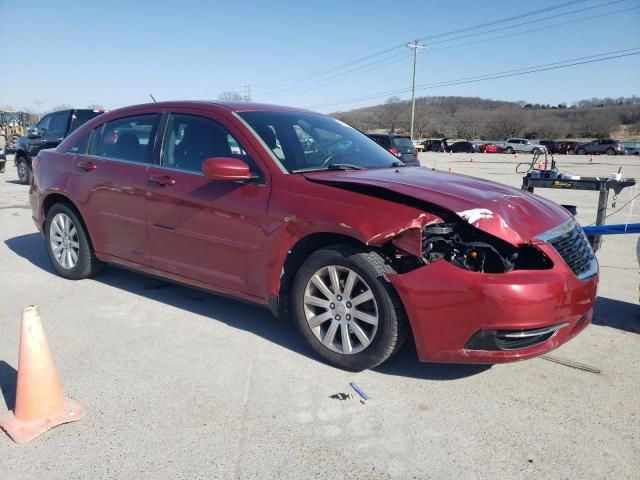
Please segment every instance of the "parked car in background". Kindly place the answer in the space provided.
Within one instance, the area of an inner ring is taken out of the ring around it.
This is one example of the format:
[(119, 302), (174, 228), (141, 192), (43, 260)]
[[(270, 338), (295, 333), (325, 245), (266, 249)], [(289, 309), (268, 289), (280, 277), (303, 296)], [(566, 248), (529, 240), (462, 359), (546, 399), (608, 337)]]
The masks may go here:
[(533, 143), (527, 139), (521, 138), (510, 138), (502, 145), (505, 149), (505, 153), (512, 154), (517, 152), (530, 153), (536, 154), (537, 153), (541, 153), (545, 151), (545, 146), (538, 143)]
[(539, 144), (544, 146), (545, 147), (547, 152), (551, 154), (556, 154), (561, 153), (560, 148), (560, 142), (559, 142), (552, 140), (544, 140), (539, 142)]
[(444, 152), (444, 146), (446, 142), (446, 139), (429, 139), (422, 142), (423, 147), (423, 151), (428, 152), (426, 151), (437, 152)]
[(640, 142), (623, 142), (623, 145), (625, 149), (627, 155), (640, 155)]
[(561, 141), (557, 143), (557, 147), (558, 153), (563, 154), (570, 155), (574, 155), (579, 146), (579, 142), (573, 141)]
[(599, 139), (586, 143), (581, 143), (577, 148), (576, 153), (581, 155), (590, 154), (622, 155), (626, 153), (622, 144), (619, 140), (611, 139)]
[(5, 169), (6, 161), (6, 151), (7, 145), (6, 136), (4, 130), (0, 124), (0, 173), (4, 173)]
[(103, 263), (110, 263), (269, 307), (274, 314), (290, 316), (306, 342), (323, 360), (349, 370), (369, 369), (388, 359), (408, 337), (415, 341), (419, 358), (424, 361), (492, 364), (535, 357), (554, 349), (583, 331), (592, 320), (598, 280), (598, 263), (580, 225), (561, 205), (512, 187), (472, 177), (399, 165), (398, 159), (355, 129), (330, 117), (298, 109), (247, 103), (198, 102), (158, 102), (119, 109), (90, 120), (55, 148), (42, 150), (33, 161), (33, 179), (29, 193), (33, 220), (45, 238), (44, 247), (55, 271), (64, 278), (78, 280), (96, 275)]
[(79, 109), (57, 111), (46, 115), (36, 125), (27, 128), (27, 134), (17, 139), (15, 152), (14, 163), (17, 168), (19, 181), (24, 184), (30, 184), (32, 168), (32, 160), (40, 150), (55, 147), (72, 132), (87, 121), (101, 114), (103, 110)]
[(491, 143), (487, 143), (485, 144), (480, 144), (478, 147), (478, 151), (482, 153), (503, 153), (505, 148), (498, 144)]
[(468, 141), (459, 141), (454, 143), (447, 146), (446, 149), (447, 152), (458, 153), (475, 153), (476, 149), (473, 143)]
[(398, 158), (407, 165), (414, 166), (420, 164), (415, 147), (409, 136), (390, 133), (367, 133), (366, 135)]

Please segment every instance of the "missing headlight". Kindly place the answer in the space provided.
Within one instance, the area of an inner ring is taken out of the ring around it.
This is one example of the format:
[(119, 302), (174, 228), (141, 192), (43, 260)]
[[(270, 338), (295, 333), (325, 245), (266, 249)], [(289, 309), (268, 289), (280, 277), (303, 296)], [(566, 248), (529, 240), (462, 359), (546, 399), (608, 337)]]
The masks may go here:
[(542, 269), (551, 268), (552, 263), (544, 253), (533, 245), (524, 245), (517, 248), (506, 242), (465, 223), (446, 222), (441, 224), (429, 225), (423, 229), (423, 260), (427, 263), (431, 263), (437, 260), (444, 259), (457, 266), (474, 272), (491, 273), (503, 273), (519, 269)]

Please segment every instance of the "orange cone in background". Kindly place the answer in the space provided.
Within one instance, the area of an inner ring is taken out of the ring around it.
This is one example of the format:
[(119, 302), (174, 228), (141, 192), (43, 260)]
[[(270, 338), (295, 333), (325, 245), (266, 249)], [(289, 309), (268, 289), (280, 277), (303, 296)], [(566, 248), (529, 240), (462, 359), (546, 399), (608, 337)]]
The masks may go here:
[(470, 158), (470, 162), (474, 162), (473, 157), (472, 155)]
[(451, 173), (451, 167), (449, 167), (448, 170), (449, 173)]
[(593, 155), (591, 154), (589, 159), (589, 163), (593, 163)]
[(9, 414), (0, 419), (0, 426), (16, 443), (26, 443), (48, 430), (61, 424), (78, 420), (84, 416), (84, 410), (76, 403), (64, 397), (59, 379), (44, 332), (37, 307), (31, 305), (23, 308), (19, 354), (16, 397), (13, 415)]

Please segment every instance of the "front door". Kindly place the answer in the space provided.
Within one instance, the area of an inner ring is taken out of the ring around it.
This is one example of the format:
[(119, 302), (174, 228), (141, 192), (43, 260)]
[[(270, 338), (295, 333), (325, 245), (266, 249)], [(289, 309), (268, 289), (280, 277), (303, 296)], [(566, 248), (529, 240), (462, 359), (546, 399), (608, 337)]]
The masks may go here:
[[(267, 176), (254, 160), (255, 152), (245, 150), (243, 139), (240, 132), (222, 118), (196, 110), (176, 110), (168, 116), (162, 146), (161, 165), (150, 167), (147, 176), (147, 221), (153, 267), (157, 269), (205, 283), (219, 290), (253, 296), (264, 296), (264, 279), (255, 273), (255, 266), (266, 262), (259, 260), (266, 237), (264, 226), (270, 189)], [(244, 160), (258, 178), (250, 183), (209, 180), (202, 175), (202, 161), (213, 157), (234, 157)]]
[(78, 204), (91, 233), (91, 238), (96, 251), (124, 260), (147, 266), (151, 265), (146, 228), (145, 184), (147, 171), (153, 160), (154, 140), (160, 115), (156, 113), (146, 113), (112, 120), (92, 130), (88, 151), (84, 154), (76, 155), (74, 168), (69, 187), (72, 197), (79, 200)]

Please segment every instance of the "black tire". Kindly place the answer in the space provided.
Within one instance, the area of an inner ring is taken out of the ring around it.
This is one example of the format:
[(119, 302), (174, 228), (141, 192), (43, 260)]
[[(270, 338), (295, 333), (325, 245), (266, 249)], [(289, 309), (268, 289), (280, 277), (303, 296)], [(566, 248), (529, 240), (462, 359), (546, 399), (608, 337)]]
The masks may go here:
[(568, 155), (575, 155), (576, 152), (572, 149), (570, 149), (565, 153)]
[[(48, 211), (44, 226), (45, 246), (50, 260), (54, 268), (59, 275), (65, 278), (73, 280), (78, 280), (88, 278), (97, 274), (104, 264), (96, 257), (90, 240), (83, 223), (75, 211), (67, 205), (58, 203), (53, 205)], [(51, 224), (53, 220), (59, 214), (65, 214), (70, 220), (77, 233), (77, 242), (79, 246), (75, 265), (71, 268), (64, 268), (55, 257), (53, 250), (51, 239)]]
[(505, 149), (505, 153), (508, 154), (514, 154), (514, 151), (512, 147), (508, 147)]
[(613, 148), (610, 148), (606, 150), (606, 155), (612, 156), (615, 155), (616, 152), (615, 151)]
[(532, 154), (537, 155), (541, 153), (540, 149), (538, 148), (534, 148), (532, 152)]
[(586, 150), (582, 148), (581, 148), (576, 151), (576, 154), (581, 155), (586, 155)]
[(18, 176), (20, 183), (27, 185), (31, 183), (31, 170), (28, 165), (27, 160), (22, 156), (17, 159), (16, 164), (17, 168)]
[[(360, 371), (373, 368), (383, 362), (400, 349), (408, 334), (409, 328), (403, 306), (396, 292), (385, 277), (386, 273), (395, 273), (393, 269), (378, 252), (348, 245), (337, 245), (319, 250), (311, 254), (296, 273), (292, 289), (292, 311), (294, 320), (302, 336), (315, 352), (327, 362), (339, 368), (351, 371)], [(378, 321), (377, 330), (369, 345), (358, 353), (346, 354), (333, 351), (320, 342), (312, 331), (306, 320), (304, 303), (305, 289), (312, 276), (321, 269), (332, 265), (348, 268), (359, 275), (369, 286), (377, 305)]]

